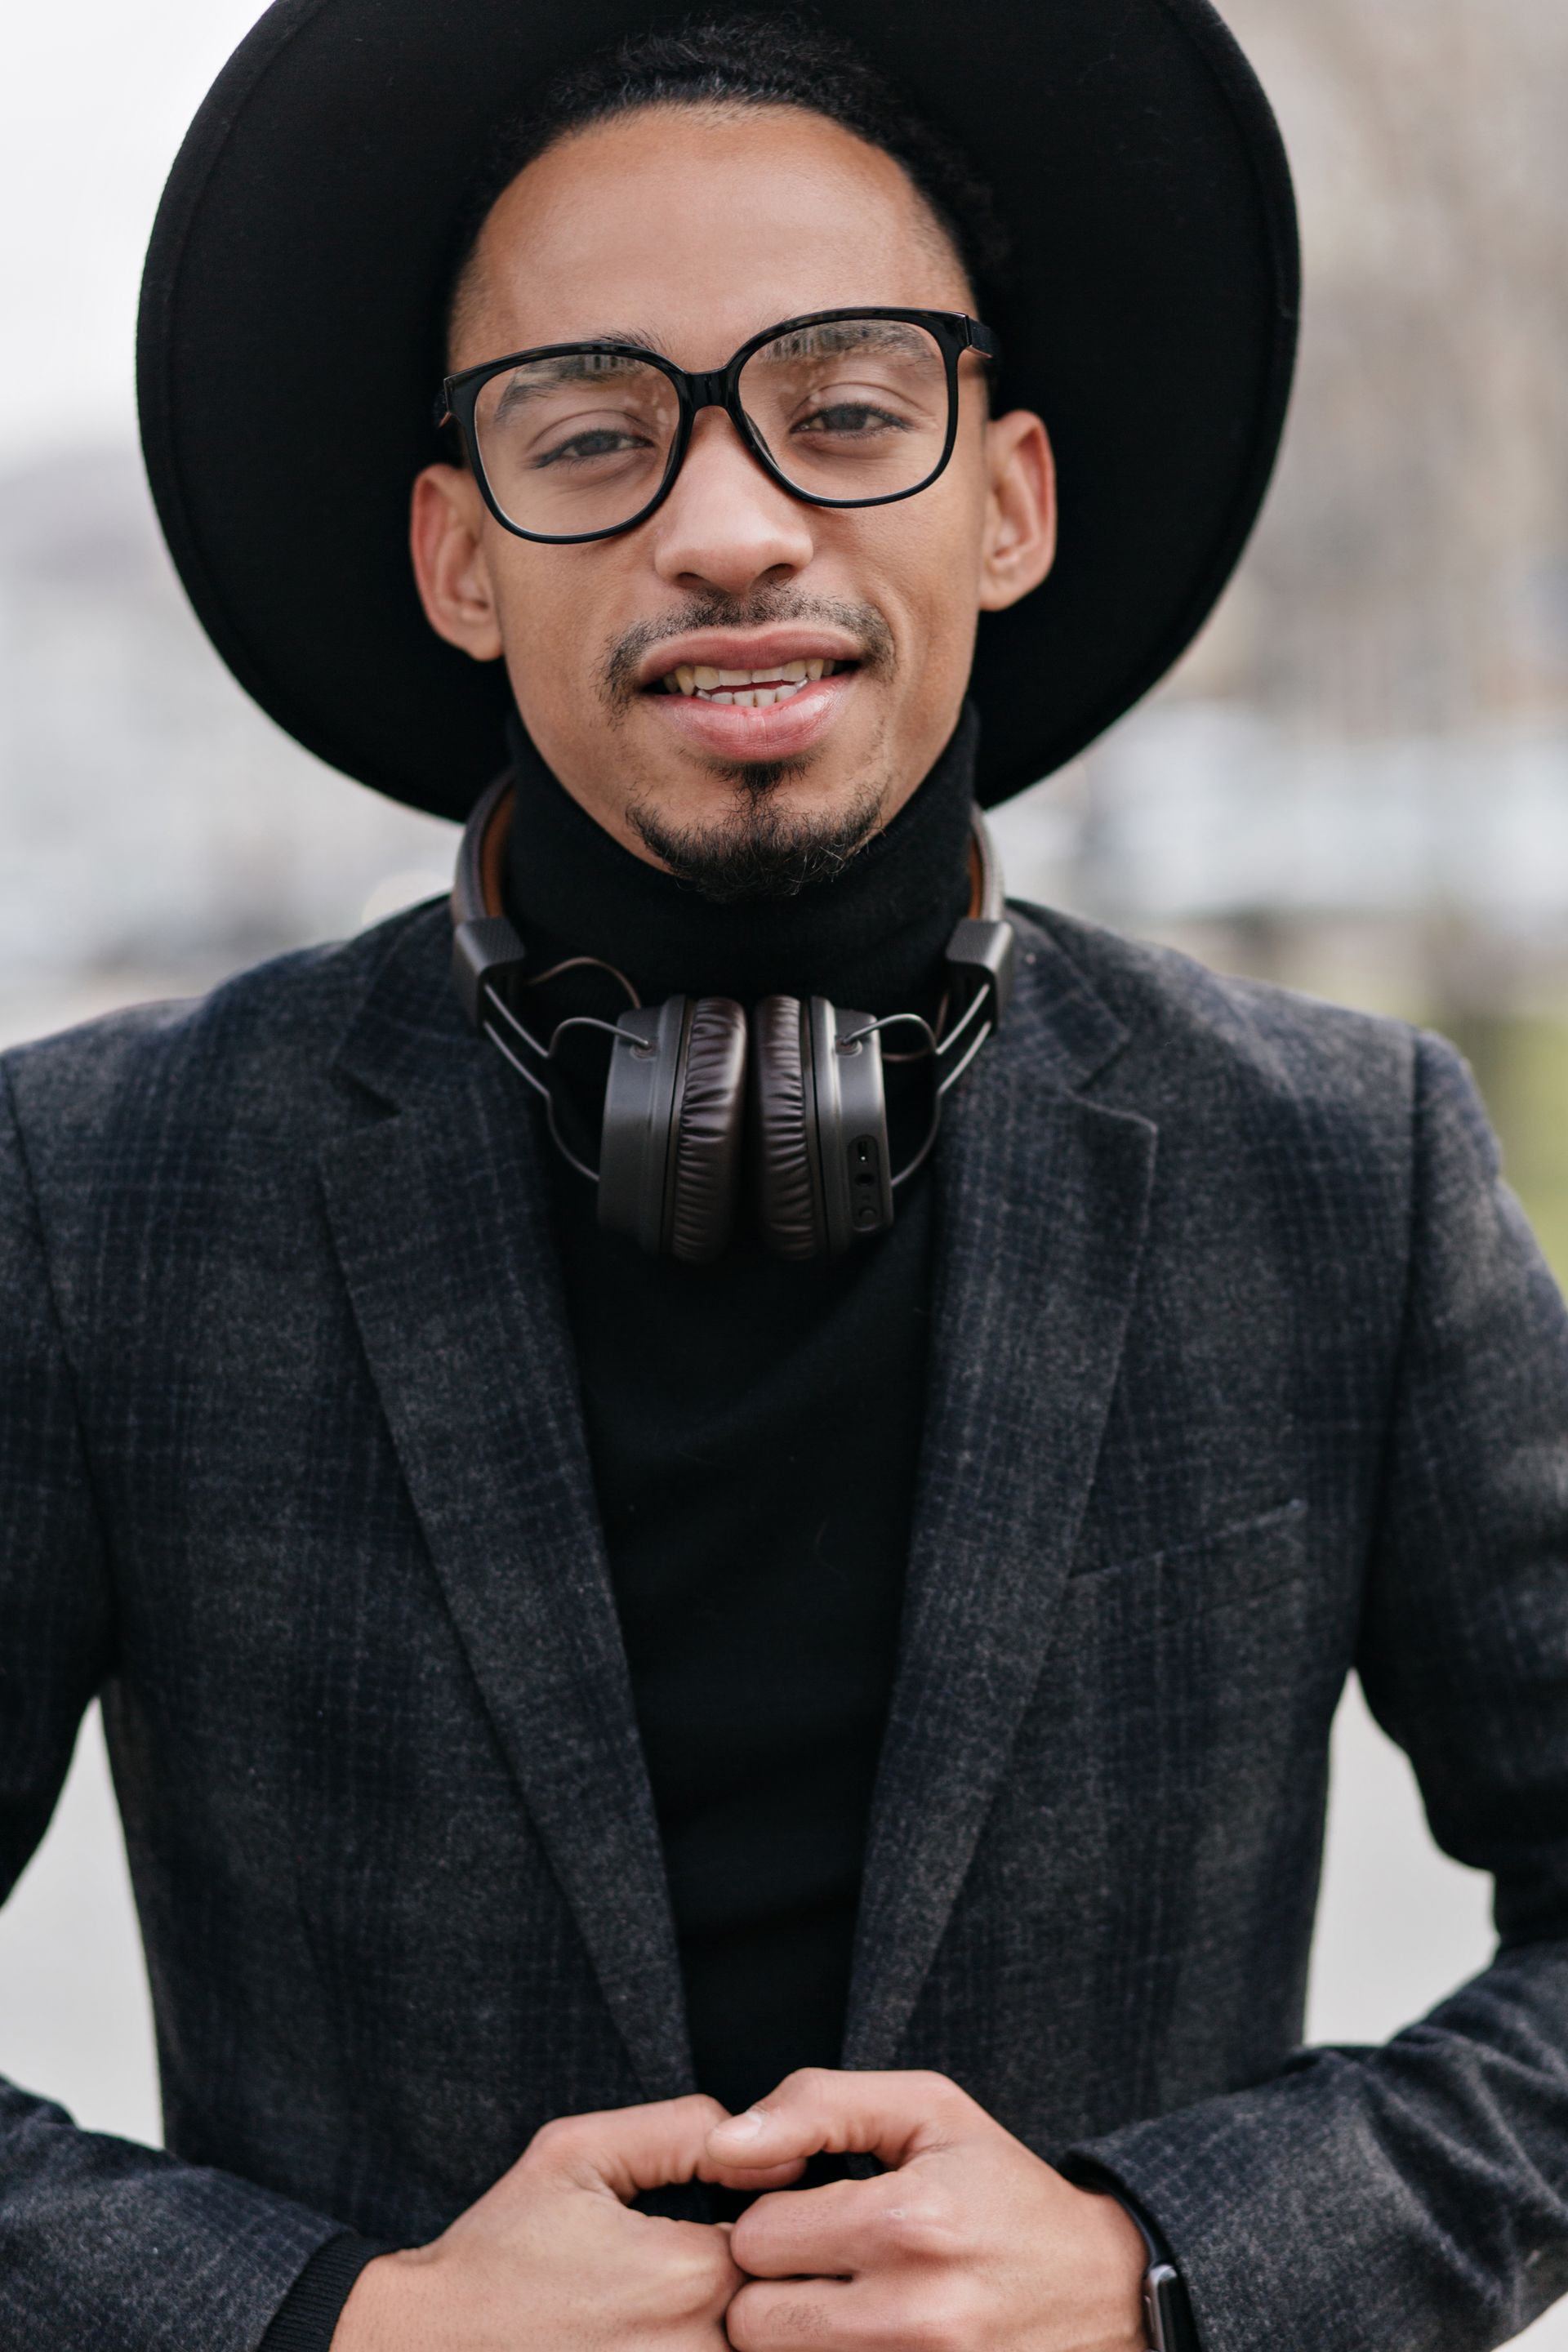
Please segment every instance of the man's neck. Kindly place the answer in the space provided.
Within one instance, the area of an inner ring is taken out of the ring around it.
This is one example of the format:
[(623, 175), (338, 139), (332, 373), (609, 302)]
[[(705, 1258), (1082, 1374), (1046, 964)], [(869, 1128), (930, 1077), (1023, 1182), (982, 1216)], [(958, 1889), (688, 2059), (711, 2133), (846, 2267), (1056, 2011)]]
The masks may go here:
[(895, 817), (829, 879), (808, 884), (788, 898), (720, 904), (637, 857), (611, 838), (562, 787), (515, 723), (511, 734), (518, 790), (508, 849), (504, 897), (536, 971), (572, 955), (596, 957), (625, 973), (647, 1003), (677, 993), (724, 993), (750, 1004), (767, 993), (820, 994), (873, 1014), (932, 1009), (942, 982), (942, 948), (969, 903), (968, 839), (978, 726), (967, 705), (947, 749)]

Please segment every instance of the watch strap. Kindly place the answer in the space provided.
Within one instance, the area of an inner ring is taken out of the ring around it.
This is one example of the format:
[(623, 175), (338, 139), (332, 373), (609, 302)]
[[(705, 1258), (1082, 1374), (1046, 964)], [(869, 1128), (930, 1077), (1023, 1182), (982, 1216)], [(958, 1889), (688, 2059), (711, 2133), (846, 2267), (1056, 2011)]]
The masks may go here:
[(1068, 2168), (1068, 2175), (1077, 2185), (1112, 2197), (1130, 2216), (1143, 2241), (1148, 2258), (1142, 2282), (1143, 2313), (1149, 2352), (1203, 2352), (1187, 2291), (1166, 2240), (1157, 2222), (1111, 2175), (1081, 2162)]

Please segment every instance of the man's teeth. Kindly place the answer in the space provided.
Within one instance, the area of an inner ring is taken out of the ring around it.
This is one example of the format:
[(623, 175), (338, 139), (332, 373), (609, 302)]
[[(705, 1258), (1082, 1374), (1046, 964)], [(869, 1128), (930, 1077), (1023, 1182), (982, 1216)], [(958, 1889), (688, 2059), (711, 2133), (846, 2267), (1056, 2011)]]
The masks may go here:
[(752, 669), (726, 669), (699, 665), (683, 665), (663, 677), (663, 689), (718, 704), (747, 708), (766, 708), (791, 698), (805, 684), (833, 674), (841, 665), (834, 661), (813, 657)]

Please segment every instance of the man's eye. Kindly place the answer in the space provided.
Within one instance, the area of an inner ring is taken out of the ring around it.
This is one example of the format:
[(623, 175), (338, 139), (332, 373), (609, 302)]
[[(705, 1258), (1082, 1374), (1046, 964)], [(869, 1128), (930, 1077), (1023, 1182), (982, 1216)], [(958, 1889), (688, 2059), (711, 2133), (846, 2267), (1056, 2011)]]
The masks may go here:
[(540, 467), (563, 463), (583, 462), (635, 450), (646, 450), (651, 446), (646, 437), (628, 428), (602, 427), (585, 430), (540, 454), (533, 462)]
[(842, 403), (821, 408), (800, 421), (795, 429), (800, 432), (856, 436), (879, 430), (902, 431), (908, 429), (904, 420), (889, 411), (865, 403)]

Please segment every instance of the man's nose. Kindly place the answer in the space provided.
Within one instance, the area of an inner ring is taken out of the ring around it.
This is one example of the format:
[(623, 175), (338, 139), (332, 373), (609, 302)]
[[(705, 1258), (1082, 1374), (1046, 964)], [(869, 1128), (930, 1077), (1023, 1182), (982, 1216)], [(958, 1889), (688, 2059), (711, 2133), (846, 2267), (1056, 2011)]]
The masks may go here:
[(728, 415), (712, 407), (698, 415), (682, 469), (668, 499), (652, 520), (656, 570), (667, 583), (689, 589), (709, 589), (737, 597), (770, 578), (796, 573), (808, 563), (814, 551), (813, 510), (774, 484), (747, 451)]

